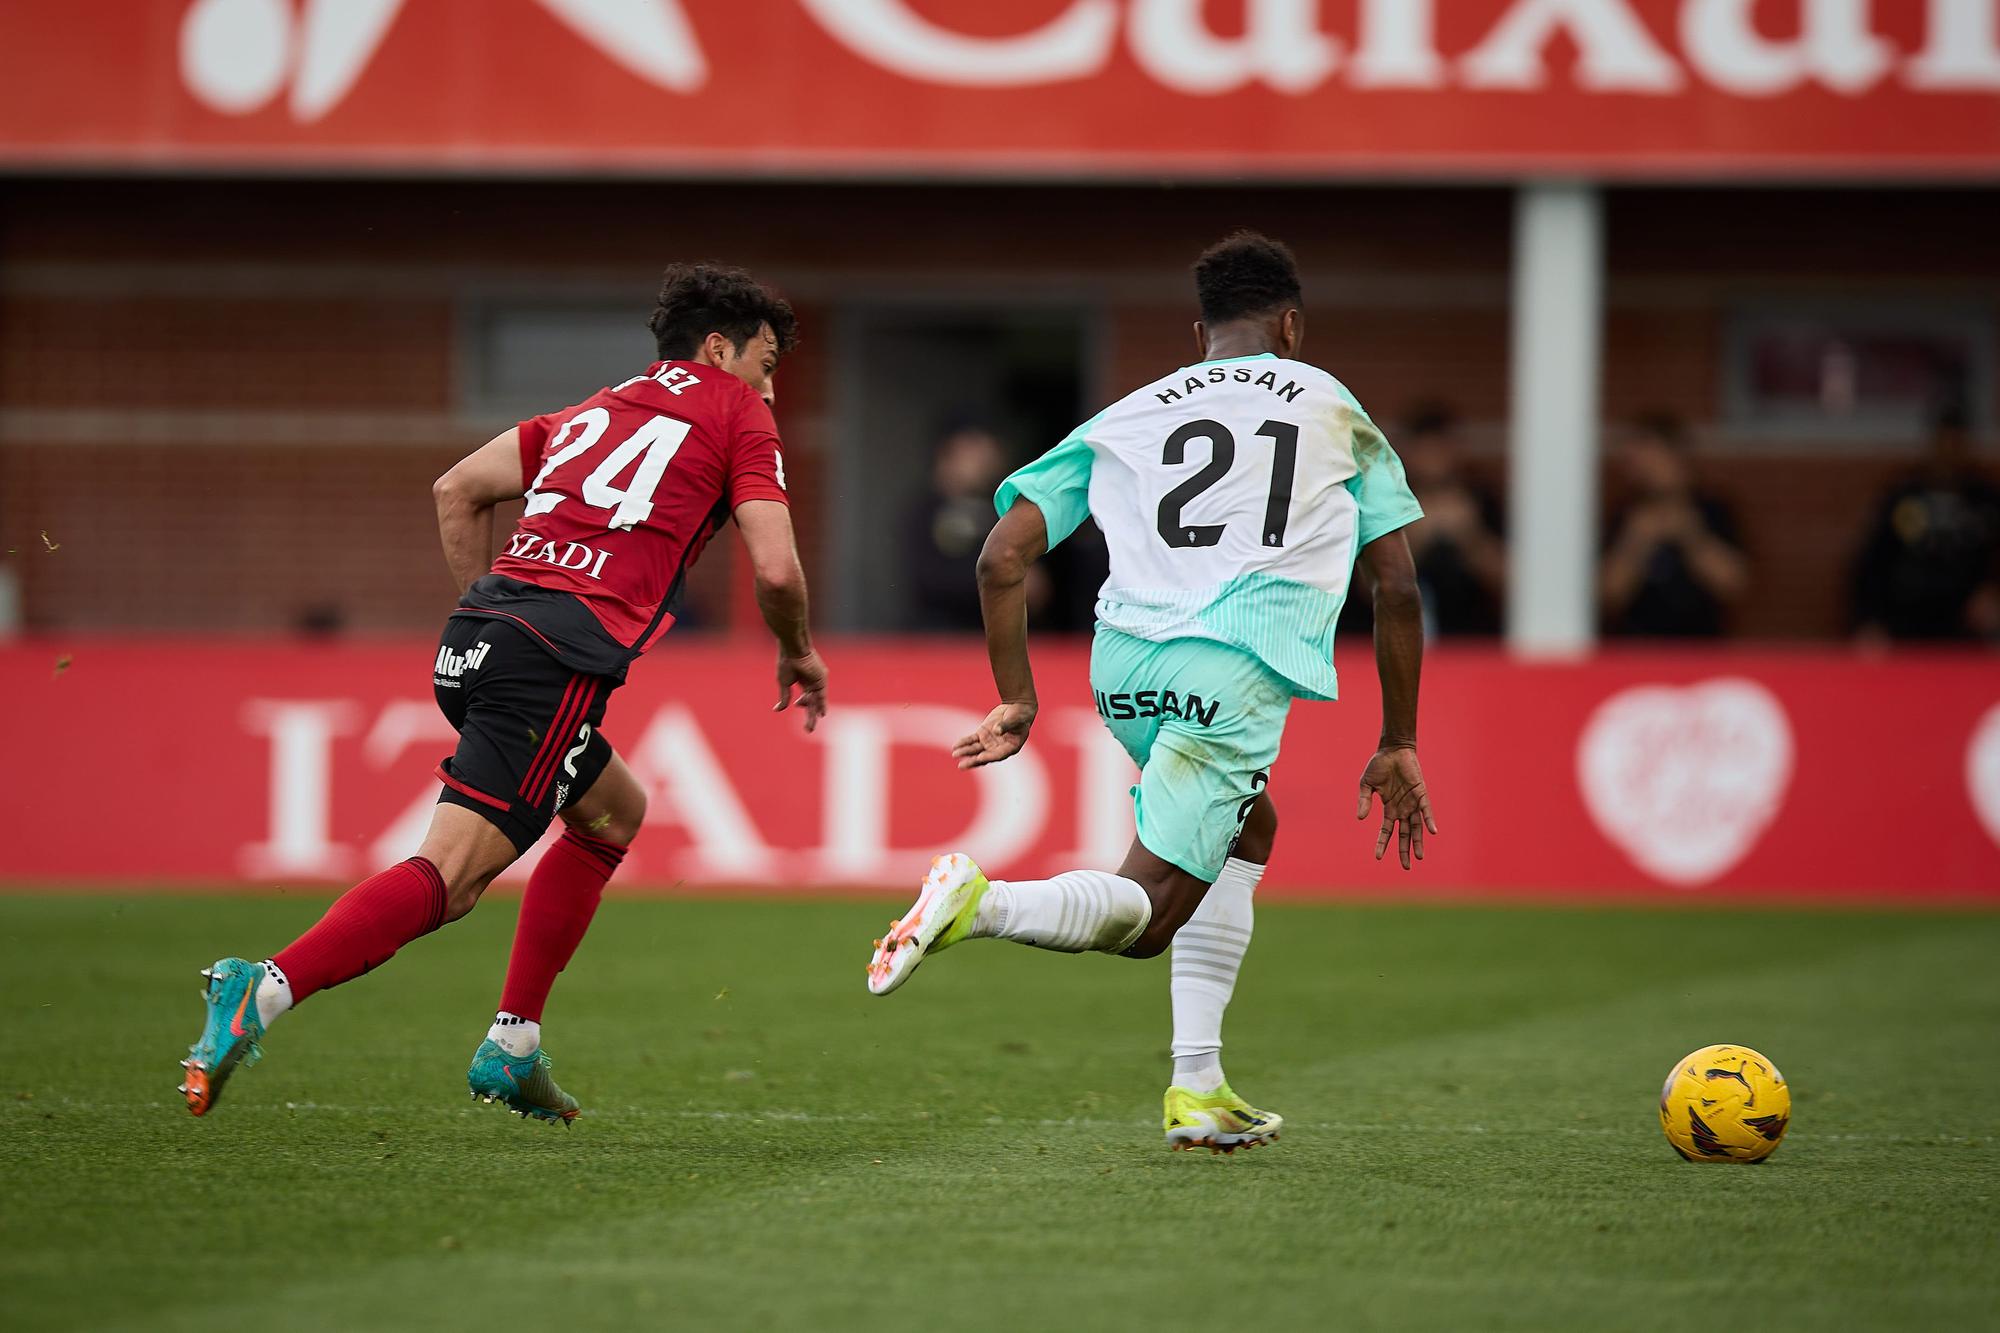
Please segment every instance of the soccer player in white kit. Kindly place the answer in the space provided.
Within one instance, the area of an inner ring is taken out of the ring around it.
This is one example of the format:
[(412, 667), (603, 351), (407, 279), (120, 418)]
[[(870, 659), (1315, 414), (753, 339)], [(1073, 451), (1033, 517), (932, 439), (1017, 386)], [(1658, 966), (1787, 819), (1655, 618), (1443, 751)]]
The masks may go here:
[(995, 499), (1001, 516), (980, 557), (978, 580), (999, 706), (953, 749), (963, 769), (1005, 760), (1026, 745), (1038, 708), (1027, 648), (1024, 581), (1028, 566), (1093, 516), (1107, 536), (1111, 571), (1100, 593), (1090, 675), (1099, 715), (1140, 766), (1135, 844), (1117, 873), (1077, 869), (1044, 881), (991, 881), (961, 852), (937, 857), (916, 902), (877, 943), (868, 974), (872, 993), (895, 991), (924, 959), (964, 939), (1003, 938), (1055, 951), (1155, 957), (1172, 945), (1173, 1076), (1164, 1101), (1167, 1145), (1229, 1151), (1275, 1140), (1283, 1121), (1232, 1092), (1220, 1066), (1221, 1022), (1252, 932), (1252, 895), (1268, 860), (1278, 821), (1267, 787), (1292, 699), (1334, 699), (1333, 633), (1357, 566), (1372, 585), (1384, 717), (1378, 748), (1361, 775), (1357, 819), (1381, 802), (1376, 858), (1395, 841), (1405, 870), (1437, 831), (1414, 743), (1423, 627), (1414, 565), (1403, 529), (1422, 516), (1395, 453), (1352, 394), (1330, 374), (1297, 359), (1306, 325), (1295, 261), (1283, 244), (1242, 231), (1204, 252), (1194, 270), (1202, 318), (1194, 325), (1199, 360), (1129, 394), (1002, 484)]

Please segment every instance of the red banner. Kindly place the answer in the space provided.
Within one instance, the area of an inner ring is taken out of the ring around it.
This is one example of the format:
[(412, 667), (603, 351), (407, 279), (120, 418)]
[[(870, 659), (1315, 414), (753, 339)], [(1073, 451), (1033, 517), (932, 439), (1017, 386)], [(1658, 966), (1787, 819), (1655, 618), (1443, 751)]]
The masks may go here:
[(0, 5), (0, 166), (319, 168), (1196, 176), (1481, 175), (1560, 170), (1648, 178), (1789, 173), (1988, 177), (2000, 161), (2000, 20), (1995, 0), (1027, 0), (740, 0), (717, 6), (682, 0), (101, 0)]
[[(1378, 700), (1365, 650), (1350, 655), (1346, 703), (1297, 705), (1271, 785), (1283, 826), (1269, 882), (1277, 891), (1332, 894), (2000, 899), (2000, 671), (1980, 657), (1871, 661), (1811, 654), (1620, 654), (1573, 666), (1518, 666), (1497, 653), (1436, 652), (1426, 667), (1421, 748), (1443, 832), (1412, 874), (1371, 861), (1373, 826), (1354, 822), (1355, 780), (1374, 743)], [(13, 707), (0, 783), (0, 879), (12, 883), (275, 884), (351, 880), (414, 851), (438, 790), (431, 771), (454, 739), (429, 696), (433, 646), (242, 641), (220, 644), (97, 641), (0, 649), (0, 688)], [(831, 642), (835, 707), (816, 736), (770, 710), (770, 661), (763, 650), (684, 638), (652, 654), (611, 702), (605, 730), (651, 792), (648, 824), (620, 878), (631, 885), (777, 889), (914, 883), (936, 851), (962, 847), (1001, 875), (1118, 864), (1133, 833), (1127, 789), (1135, 771), (1091, 711), (1083, 644), (1041, 644), (1037, 653), (1045, 710), (1027, 752), (990, 770), (961, 775), (945, 753), (991, 701), (983, 654), (974, 642)]]

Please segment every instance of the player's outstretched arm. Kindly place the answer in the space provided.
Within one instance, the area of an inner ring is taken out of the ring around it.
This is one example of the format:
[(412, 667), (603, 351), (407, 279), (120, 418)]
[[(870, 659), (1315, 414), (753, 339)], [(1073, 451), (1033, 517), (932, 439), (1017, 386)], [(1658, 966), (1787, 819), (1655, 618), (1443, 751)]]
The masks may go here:
[(1416, 750), (1417, 709), (1423, 644), (1422, 605), (1414, 563), (1404, 532), (1399, 529), (1363, 547), (1358, 563), (1373, 587), (1376, 658), (1383, 699), (1383, 724), (1378, 746), (1360, 780), (1357, 819), (1366, 819), (1375, 799), (1380, 799), (1383, 820), (1374, 853), (1379, 861), (1394, 837), (1404, 869), (1424, 857), (1424, 836), (1438, 832)]
[(1026, 743), (1039, 707), (1028, 650), (1026, 577), (1029, 569), (1049, 548), (1046, 519), (1036, 502), (1017, 498), (989, 534), (977, 563), (977, 576), (990, 663), (1001, 703), (993, 709), (977, 731), (959, 740), (952, 750), (962, 770), (1001, 761), (1018, 752)]
[(809, 627), (807, 583), (797, 552), (788, 506), (776, 500), (748, 500), (737, 506), (734, 514), (750, 560), (759, 608), (778, 645), (777, 679), (778, 699), (773, 711), (782, 711), (795, 702), (805, 713), (805, 729), (811, 733), (826, 710), (827, 668), (812, 646)]
[(433, 495), (447, 564), (462, 593), (489, 569), (493, 560), (494, 509), (497, 504), (521, 497), (524, 492), (518, 428), (506, 431), (464, 458), (433, 483)]

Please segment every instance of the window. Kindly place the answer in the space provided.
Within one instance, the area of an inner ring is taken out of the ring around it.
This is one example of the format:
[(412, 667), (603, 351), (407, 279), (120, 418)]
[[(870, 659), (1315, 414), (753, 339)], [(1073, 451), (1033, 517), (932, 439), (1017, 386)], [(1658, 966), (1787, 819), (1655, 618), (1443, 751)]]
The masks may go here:
[(1886, 444), (1915, 442), (1926, 435), (1930, 421), (1941, 408), (1954, 407), (1967, 413), (1977, 431), (1990, 429), (1994, 413), (1994, 329), (1990, 313), (1974, 306), (1890, 300), (1842, 303), (1774, 300), (1745, 305), (1733, 314), (1725, 344), (1724, 393), (1727, 424), (1742, 434), (1823, 443)]
[(461, 322), (459, 403), (462, 410), (480, 418), (520, 417), (553, 410), (641, 372), (656, 358), (654, 341), (644, 322), (651, 304), (641, 296), (625, 294), (596, 299), (585, 297), (511, 297), (475, 299), (465, 307)]
[[(841, 498), (827, 513), (833, 527), (833, 564), (827, 613), (841, 629), (874, 631), (955, 629), (977, 631), (980, 616), (974, 569), (980, 544), (996, 518), (990, 496), (1007, 472), (1050, 448), (1088, 415), (1084, 383), (1091, 357), (1091, 312), (1064, 304), (1010, 303), (969, 296), (962, 299), (882, 301), (847, 306), (828, 338), (837, 359), (831, 378), (837, 423), (830, 491)], [(1103, 548), (1094, 527), (1087, 528), (1049, 554), (1047, 593), (1034, 607), (1037, 628), (1084, 631), (1093, 623), (1096, 592), (1104, 577)], [(954, 467), (939, 469), (954, 437), (969, 434), (997, 441), (997, 453), (968, 448)]]

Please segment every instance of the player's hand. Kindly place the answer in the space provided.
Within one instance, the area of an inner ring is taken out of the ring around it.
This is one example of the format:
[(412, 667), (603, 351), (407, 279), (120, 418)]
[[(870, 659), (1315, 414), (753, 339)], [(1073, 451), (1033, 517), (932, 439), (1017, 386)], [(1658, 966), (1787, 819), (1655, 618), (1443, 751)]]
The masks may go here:
[(1423, 860), (1425, 833), (1435, 836), (1437, 832), (1422, 772), (1414, 747), (1398, 746), (1378, 749), (1361, 775), (1356, 819), (1367, 819), (1374, 799), (1380, 798), (1383, 819), (1374, 855), (1378, 861), (1383, 857), (1393, 836), (1397, 840), (1401, 865), (1408, 871), (1413, 859)]
[[(818, 722), (826, 713), (827, 668), (816, 651), (810, 651), (799, 657), (778, 656), (776, 675), (779, 699), (772, 711), (783, 711), (795, 703), (805, 712), (805, 730), (809, 733), (815, 730)], [(798, 692), (795, 700), (792, 695), (795, 686)]]
[(1002, 703), (993, 709), (975, 732), (959, 740), (951, 751), (961, 770), (976, 768), (1009, 758), (1025, 746), (1038, 710), (1038, 704), (1030, 703)]

